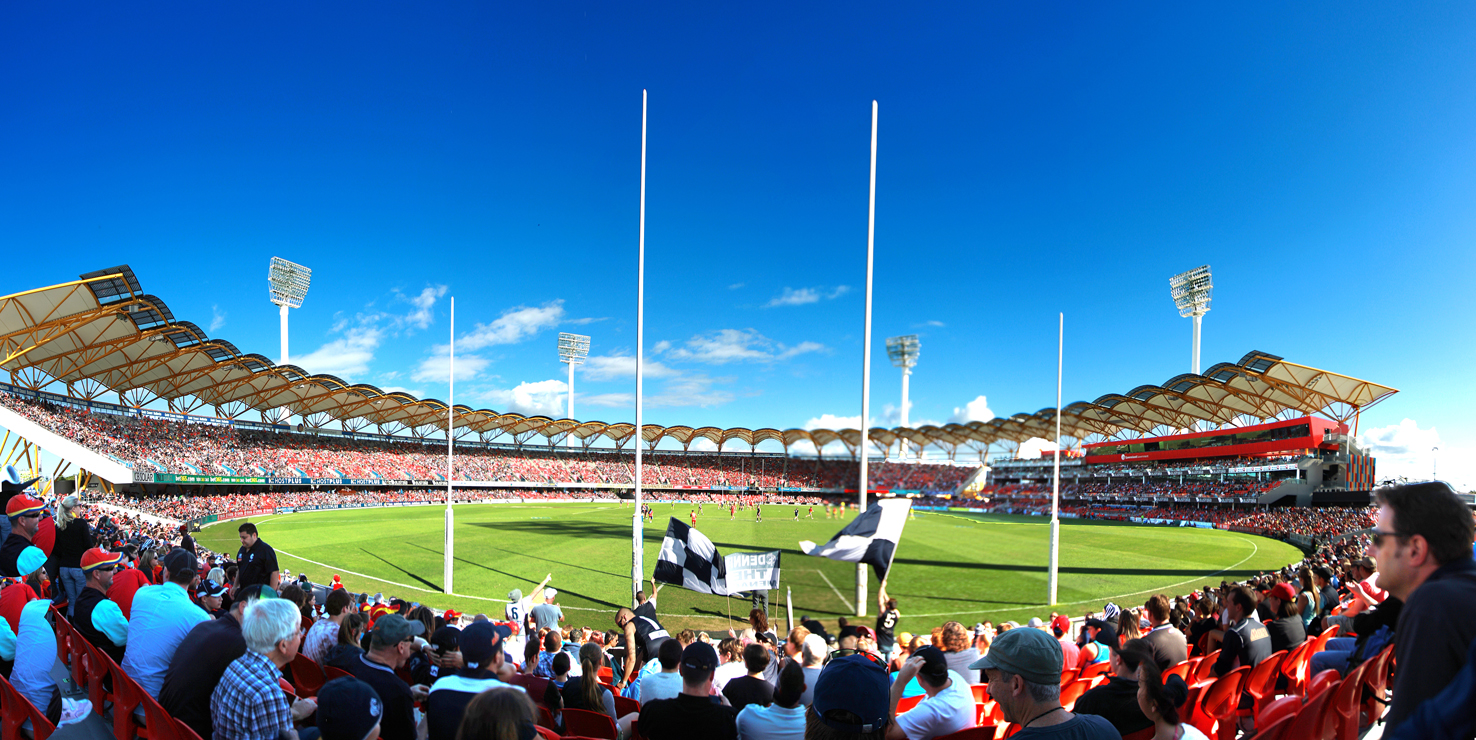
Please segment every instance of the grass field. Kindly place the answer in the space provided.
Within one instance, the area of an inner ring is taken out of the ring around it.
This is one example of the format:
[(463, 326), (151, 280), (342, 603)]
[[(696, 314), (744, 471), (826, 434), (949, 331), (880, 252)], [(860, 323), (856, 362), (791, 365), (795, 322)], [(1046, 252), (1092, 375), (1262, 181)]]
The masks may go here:
[[(629, 600), (631, 505), (601, 502), (592, 504), (460, 505), (456, 510), (455, 596), (442, 595), (444, 508), (435, 506), (310, 512), (257, 519), (262, 537), (276, 549), (282, 566), (322, 583), (338, 572), (349, 589), (500, 617), (509, 589), (528, 590), (550, 572), (570, 624), (609, 628), (615, 608)], [(1045, 607), (1049, 525), (1040, 517), (917, 512), (898, 549), (888, 588), (904, 615), (900, 630), (927, 630), (951, 617), (966, 622), (1047, 617), (1052, 609)], [(1062, 520), (1059, 611), (1077, 616), (1108, 601), (1137, 606), (1153, 592), (1184, 593), (1204, 584), (1243, 578), (1300, 559), (1300, 551), (1280, 541), (1224, 531)], [(767, 505), (763, 524), (753, 522), (752, 512), (730, 523), (726, 509), (708, 506), (697, 525), (724, 552), (782, 549), (782, 585), (792, 590), (796, 617), (806, 613), (831, 624), (840, 615), (853, 614), (855, 565), (801, 555), (799, 540), (827, 541), (844, 523), (823, 519), (793, 521), (793, 507)], [(667, 586), (661, 593), (659, 610), (667, 627), (720, 628), (727, 626), (728, 599)], [(686, 517), (691, 507), (656, 504), (656, 522), (646, 526), (644, 563), (648, 578), (655, 563), (668, 515)], [(198, 538), (207, 548), (235, 554), (238, 521), (205, 528)], [(748, 603), (734, 598), (730, 605), (737, 620), (747, 615)], [(771, 593), (771, 614), (782, 614), (783, 592)], [(873, 575), (867, 614), (876, 613)]]

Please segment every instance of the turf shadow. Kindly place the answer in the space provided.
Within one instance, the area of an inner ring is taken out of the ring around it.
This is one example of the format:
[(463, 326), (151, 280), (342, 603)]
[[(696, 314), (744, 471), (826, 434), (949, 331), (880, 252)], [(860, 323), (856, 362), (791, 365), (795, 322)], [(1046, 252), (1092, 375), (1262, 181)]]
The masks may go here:
[(394, 569), (425, 585), (428, 588), (436, 592), (444, 591), (442, 586), (433, 583), (423, 578), (416, 574), (406, 570), (392, 562), (380, 556), (361, 547), (360, 551), (382, 562)]
[[(452, 557), (455, 561), (505, 576), (520, 581), (527, 581), (527, 577), (494, 568), (485, 564), (459, 557)], [(558, 590), (560, 594), (567, 594), (581, 598), (593, 603), (607, 606), (613, 609), (618, 609), (621, 605), (617, 604), (560, 586)], [(405, 543), (411, 546), (439, 555), (444, 555), (441, 551), (434, 550), (415, 543)]]

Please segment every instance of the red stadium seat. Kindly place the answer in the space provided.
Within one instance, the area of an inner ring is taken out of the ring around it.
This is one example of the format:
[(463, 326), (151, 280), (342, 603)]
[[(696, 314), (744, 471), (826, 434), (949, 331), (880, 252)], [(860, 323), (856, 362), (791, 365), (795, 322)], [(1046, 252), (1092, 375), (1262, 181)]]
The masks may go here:
[(566, 732), (572, 735), (609, 740), (616, 740), (618, 731), (614, 721), (607, 715), (602, 712), (596, 712), (585, 710), (567, 708), (562, 711)]
[(1162, 677), (1166, 682), (1170, 675), (1177, 675), (1188, 683), (1192, 672), (1193, 665), (1189, 659), (1178, 663), (1163, 672)]
[(1262, 725), (1258, 722), (1256, 735), (1253, 740), (1292, 740), (1293, 736), (1288, 734), (1295, 721), (1295, 716), (1286, 716), (1278, 719), (1268, 724)]
[(1214, 681), (1213, 668), (1221, 651), (1217, 650), (1204, 657), (1196, 667), (1193, 680), (1189, 682), (1192, 685), (1196, 683), (1205, 683)]
[(1329, 691), (1322, 691), (1309, 697), (1283, 735), (1284, 738), (1299, 740), (1322, 740), (1331, 737), (1332, 728), (1329, 724), (1330, 717), (1327, 711), (1329, 700), (1333, 692)]
[(1084, 693), (1092, 687), (1092, 679), (1086, 678), (1081, 678), (1062, 688), (1060, 694), (1060, 700), (1062, 705), (1069, 711), (1074, 707), (1075, 701), (1081, 697)]
[(1194, 723), (1197, 728), (1209, 736), (1217, 736), (1224, 740), (1234, 740), (1238, 710), (1237, 709), (1244, 682), (1251, 669), (1247, 666), (1242, 666), (1217, 679), (1202, 695)]
[(1277, 651), (1255, 666), (1245, 680), (1243, 688), (1244, 693), (1250, 694), (1254, 701), (1253, 707), (1248, 716), (1254, 716), (1258, 715), (1262, 707), (1274, 697), (1275, 684), (1279, 674), (1279, 667), (1287, 656), (1287, 651)]
[(558, 728), (553, 715), (549, 709), (540, 704), (536, 706), (539, 712), (539, 716), (538, 725), (551, 729), (557, 730)]
[(174, 722), (179, 733), (180, 740), (201, 740), (200, 736), (191, 728), (179, 719), (175, 718)]
[(325, 683), (341, 677), (348, 677), (353, 675), (342, 669), (332, 666), (324, 666)]
[(0, 740), (25, 740), (27, 736), (23, 732), (22, 727), (28, 720), (32, 726), (30, 737), (40, 740), (46, 740), (56, 729), (55, 725), (46, 719), (45, 715), (20, 693), (4, 678), (0, 676)]
[(1351, 670), (1346, 678), (1337, 685), (1332, 692), (1333, 696), (1330, 700), (1328, 711), (1334, 718), (1335, 733), (1333, 737), (1337, 740), (1353, 740), (1357, 738), (1360, 722), (1362, 673), (1370, 665), (1366, 662)]
[(640, 709), (640, 704), (637, 700), (627, 697), (622, 696), (617, 692), (613, 692), (614, 705), (616, 710), (616, 717), (623, 717), (631, 713), (639, 713)]
[(1291, 650), (1279, 668), (1279, 674), (1287, 680), (1287, 694), (1301, 694), (1304, 683), (1304, 674), (1306, 670), (1306, 664), (1310, 657), (1314, 639), (1307, 639), (1300, 645)]
[(291, 662), (292, 674), (297, 696), (304, 698), (314, 697), (327, 680), (323, 672), (313, 660), (302, 654), (298, 653)]
[(898, 714), (908, 711), (915, 707), (926, 695), (918, 695), (911, 697), (905, 697), (899, 700), (897, 710)]
[(971, 684), (971, 690), (976, 703), (986, 703), (992, 700), (988, 691), (987, 684)]
[(1061, 677), (1060, 685), (1064, 687), (1065, 686), (1079, 677), (1079, 671), (1074, 668), (1063, 670)]
[(1302, 706), (1302, 698), (1297, 696), (1287, 696), (1279, 698), (1267, 703), (1265, 707), (1256, 715), (1256, 727), (1260, 728), (1268, 726), (1284, 718), (1290, 718), (1295, 716)]
[(1078, 678), (1083, 679), (1109, 674), (1111, 671), (1110, 661), (1103, 661), (1082, 668), (1079, 673)]
[(1329, 669), (1319, 673), (1309, 681), (1306, 696), (1307, 699), (1323, 692), (1335, 685), (1341, 678), (1340, 674), (1335, 670)]
[(556, 732), (540, 725), (534, 727), (535, 729), (542, 740), (560, 740), (561, 736)]

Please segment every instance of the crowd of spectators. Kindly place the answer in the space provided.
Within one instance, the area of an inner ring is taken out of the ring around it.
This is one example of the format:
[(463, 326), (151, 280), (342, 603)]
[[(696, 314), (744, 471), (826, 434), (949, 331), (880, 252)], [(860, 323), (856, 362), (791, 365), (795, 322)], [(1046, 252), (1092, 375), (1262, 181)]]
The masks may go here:
[[(138, 470), (188, 475), (407, 480), (445, 480), (446, 463), (444, 442), (270, 432), (221, 424), (122, 416), (0, 393), (0, 402), (54, 432)], [(644, 456), (643, 482), (647, 485), (691, 488), (814, 488), (843, 489), (856, 486), (858, 463), (848, 459), (797, 458), (784, 455), (719, 454), (660, 450)], [(554, 447), (491, 447), (463, 445), (454, 458), (455, 480), (540, 484), (628, 485), (634, 482), (634, 453)], [(977, 466), (889, 461), (871, 467), (869, 483), (877, 489), (953, 491), (976, 474)]]

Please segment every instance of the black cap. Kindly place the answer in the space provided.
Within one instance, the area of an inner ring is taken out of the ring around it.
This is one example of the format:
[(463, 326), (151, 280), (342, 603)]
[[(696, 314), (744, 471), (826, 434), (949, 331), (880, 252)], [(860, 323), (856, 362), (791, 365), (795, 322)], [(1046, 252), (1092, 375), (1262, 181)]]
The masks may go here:
[(375, 690), (367, 683), (355, 677), (348, 676), (334, 679), (324, 684), (317, 694), (317, 725), (324, 740), (363, 740), (375, 726), (379, 724), (383, 713), (382, 701)]
[(164, 557), (162, 565), (172, 576), (188, 571), (193, 575), (199, 572), (198, 558), (182, 548), (174, 548)]
[(434, 650), (438, 652), (456, 652), (459, 648), (461, 630), (451, 626), (446, 626), (435, 631), (429, 641)]
[(459, 637), (459, 646), (466, 671), (478, 673), (491, 667), (498, 652), (503, 649), (503, 641), (510, 637), (511, 629), (503, 625), (496, 625), (490, 622), (475, 622), (461, 631)]
[(682, 655), (680, 672), (684, 679), (694, 680), (704, 678), (718, 667), (719, 663), (716, 651), (710, 644), (696, 641), (684, 648)]
[(948, 663), (943, 651), (933, 646), (923, 646), (913, 652), (913, 657), (923, 658), (924, 662), (918, 674), (925, 675), (934, 683), (939, 683), (947, 679), (948, 671)]

